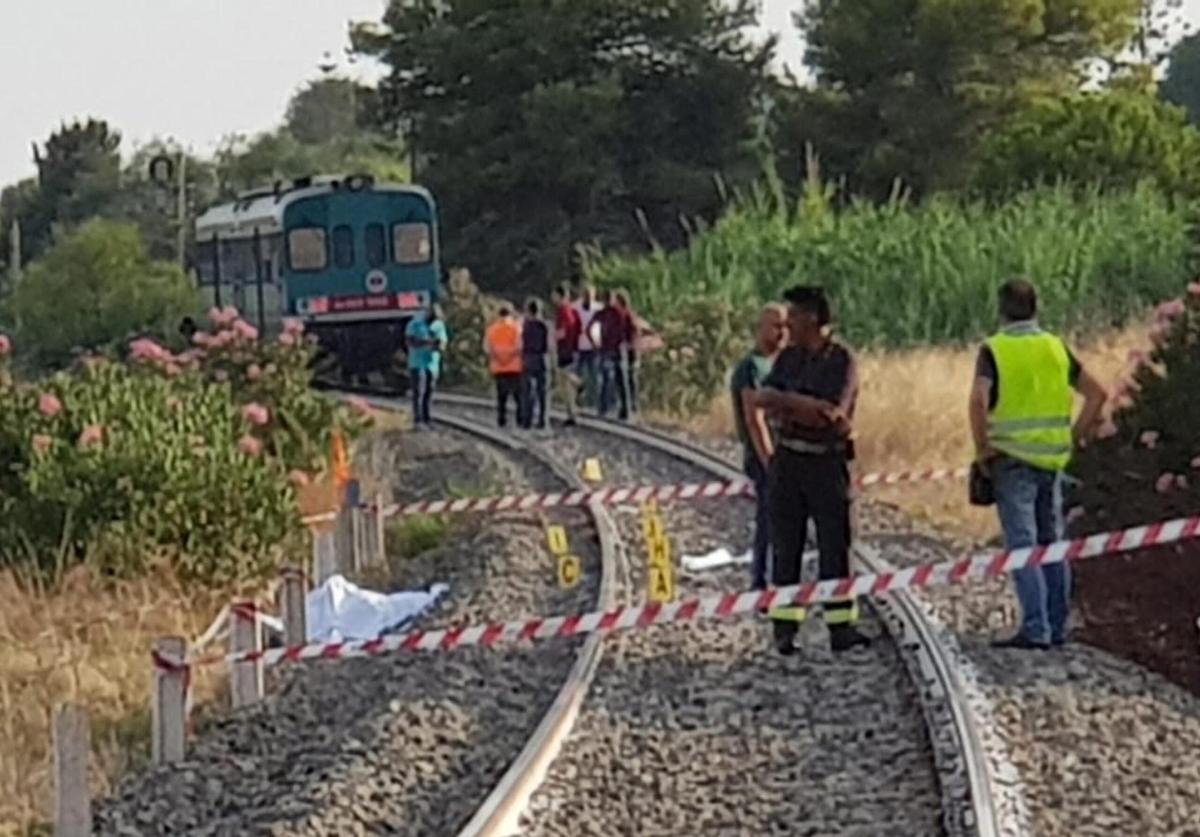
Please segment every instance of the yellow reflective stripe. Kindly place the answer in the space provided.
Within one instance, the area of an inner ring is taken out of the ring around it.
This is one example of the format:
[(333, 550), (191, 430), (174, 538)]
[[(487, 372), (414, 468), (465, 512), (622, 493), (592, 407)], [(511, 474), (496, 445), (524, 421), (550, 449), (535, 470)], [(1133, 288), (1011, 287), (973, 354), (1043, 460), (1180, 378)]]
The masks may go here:
[(1054, 443), (1024, 442), (1006, 439), (1002, 437), (991, 437), (996, 449), (1003, 453), (1039, 455), (1053, 455), (1070, 454), (1072, 450), (1072, 445), (1068, 443)]
[(824, 613), (825, 621), (827, 625), (841, 625), (858, 623), (859, 617), (859, 611), (857, 601), (849, 606), (845, 607), (836, 607), (824, 606)]
[(1069, 415), (1055, 417), (1020, 419), (1016, 419), (1000, 421), (993, 420), (989, 421), (989, 429), (995, 433), (1019, 432), (1033, 430), (1057, 430), (1071, 427), (1071, 419)]
[(770, 610), (768, 615), (772, 620), (802, 622), (807, 618), (807, 610), (802, 607), (778, 607)]

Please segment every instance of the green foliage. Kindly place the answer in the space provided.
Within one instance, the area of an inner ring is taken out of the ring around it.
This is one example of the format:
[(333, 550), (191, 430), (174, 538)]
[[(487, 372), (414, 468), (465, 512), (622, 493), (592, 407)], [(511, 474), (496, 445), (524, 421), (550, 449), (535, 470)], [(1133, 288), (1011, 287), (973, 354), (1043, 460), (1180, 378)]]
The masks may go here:
[(385, 534), (388, 555), (402, 560), (414, 557), (441, 546), (446, 540), (452, 527), (452, 523), (449, 517), (444, 515), (414, 515), (405, 517), (388, 527)]
[(418, 178), (440, 196), (448, 261), (468, 266), (486, 288), (542, 289), (574, 267), (576, 244), (595, 241), (610, 246), (645, 245), (645, 230), (636, 221), (639, 209), (647, 226), (667, 244), (683, 240), (679, 217), (714, 216), (722, 201), (714, 176), (736, 183), (751, 176), (755, 167), (750, 141), (771, 47), (751, 44), (744, 30), (755, 18), (753, 0), (581, 0), (547, 3), (537, 0), (416, 0), (391, 2), (381, 26), (357, 27), (354, 45), (388, 64), (391, 74), (381, 83), (378, 121), (392, 129), (404, 129), (419, 151)]
[(1147, 523), (1151, 521), (1194, 516), (1200, 503), (1200, 429), (1195, 420), (1195, 396), (1200, 390), (1200, 283), (1191, 284), (1185, 300), (1166, 303), (1158, 309), (1153, 345), (1144, 357), (1132, 357), (1134, 373), (1118, 397), (1113, 422), (1101, 433), (1104, 438), (1091, 444), (1078, 455), (1071, 469), (1082, 482), (1073, 500), (1081, 515), (1072, 528), (1080, 535)]
[(832, 211), (829, 188), (813, 182), (797, 205), (762, 187), (735, 204), (714, 228), (697, 235), (688, 251), (637, 258), (591, 253), (586, 274), (599, 285), (630, 288), (635, 303), (679, 354), (646, 358), (645, 393), (652, 400), (665, 390), (661, 406), (676, 407), (702, 402), (723, 387), (725, 372), (751, 338), (754, 308), (794, 284), (822, 284), (832, 292), (840, 334), (859, 346), (893, 347), (973, 340), (995, 328), (994, 288), (1013, 274), (1028, 275), (1039, 287), (1043, 318), (1054, 328), (1068, 330), (1119, 324), (1174, 288), (1188, 271), (1191, 248), (1189, 215), (1149, 188), (1080, 197), (1063, 188), (1035, 190), (997, 207), (939, 197), (916, 206), (897, 199), (880, 206), (856, 201), (840, 212)]
[(360, 108), (360, 100), (364, 98), (364, 87), (350, 80), (334, 77), (326, 77), (311, 82), (298, 91), (289, 104), (284, 127), (301, 143), (307, 145), (319, 145), (354, 136), (359, 133), (358, 124)]
[(208, 582), (234, 580), (264, 571), (298, 523), (289, 471), (321, 469), (330, 434), (337, 427), (352, 437), (363, 425), (345, 409), (315, 395), (308, 387), (310, 350), (290, 331), (287, 342), (254, 343), (252, 328), (226, 319), (229, 326), (203, 340), (207, 348), (176, 355), (148, 340), (134, 341), (129, 364), (92, 357), (71, 370), (37, 383), (0, 382), (0, 459), (7, 465), (0, 473), (0, 566), (24, 566), (50, 573), (85, 558), (107, 574), (140, 573), (151, 559), (169, 558), (182, 577)]
[(99, 349), (137, 333), (166, 334), (173, 332), (184, 315), (197, 311), (198, 299), (185, 274), (174, 264), (151, 261), (136, 226), (95, 219), (70, 234), (29, 267), (13, 292), (10, 305), (19, 340), (33, 359), (43, 364), (62, 364), (78, 349)]
[(228, 198), (242, 191), (266, 187), (278, 180), (287, 181), (304, 176), (327, 173), (365, 173), (387, 182), (408, 182), (409, 172), (401, 145), (370, 134), (338, 138), (319, 145), (309, 145), (300, 141), (285, 128), (248, 138), (236, 136), (227, 140), (217, 152), (216, 165), (221, 195)]
[(496, 314), (498, 301), (483, 294), (472, 280), (468, 271), (459, 269), (451, 272), (444, 305), (447, 327), (451, 336), (444, 358), (444, 380), (447, 385), (480, 388), (489, 386), (492, 379), (481, 347), (487, 324)]
[(1083, 93), (1068, 97), (1041, 98), (989, 136), (983, 147), (977, 184), (989, 194), (1006, 194), (1028, 185), (1059, 180), (1112, 188), (1127, 188), (1146, 180), (1168, 195), (1200, 198), (1200, 173), (1195, 164), (1200, 155), (1200, 132), (1188, 122), (1182, 110), (1140, 93), (1112, 92), (1097, 94)]
[(806, 60), (818, 78), (816, 91), (800, 91), (784, 98), (780, 132), (784, 171), (801, 177), (803, 147), (811, 142), (834, 177), (845, 178), (854, 194), (887, 199), (897, 178), (918, 194), (960, 186), (969, 173), (979, 139), (1032, 91), (1066, 92), (1080, 83), (1084, 59), (1115, 57), (1134, 32), (1141, 0), (1050, 0), (1042, 4), (1016, 0), (814, 0), (798, 18), (808, 44)]
[(1200, 34), (1194, 34), (1180, 40), (1169, 52), (1169, 64), (1160, 88), (1162, 97), (1167, 101), (1183, 107), (1192, 123), (1200, 123)]

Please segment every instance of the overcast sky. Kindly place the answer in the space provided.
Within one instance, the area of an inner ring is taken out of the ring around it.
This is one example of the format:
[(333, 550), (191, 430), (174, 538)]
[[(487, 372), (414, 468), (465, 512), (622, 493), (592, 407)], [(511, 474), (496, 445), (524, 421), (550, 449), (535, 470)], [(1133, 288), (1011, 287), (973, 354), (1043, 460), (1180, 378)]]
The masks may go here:
[[(235, 132), (254, 133), (276, 125), (294, 89), (317, 74), (316, 66), (327, 51), (343, 61), (348, 21), (379, 18), (386, 2), (380, 0), (5, 0), (0, 26), (0, 186), (34, 174), (29, 143), (43, 140), (64, 120), (90, 115), (105, 118), (125, 136), (124, 152), (159, 135), (180, 139), (197, 152), (210, 152), (221, 137)], [(763, 30), (784, 31), (780, 58), (799, 70), (801, 48), (789, 16), (802, 0), (764, 0)], [(1193, 20), (1200, 18), (1200, 0), (1184, 0)]]

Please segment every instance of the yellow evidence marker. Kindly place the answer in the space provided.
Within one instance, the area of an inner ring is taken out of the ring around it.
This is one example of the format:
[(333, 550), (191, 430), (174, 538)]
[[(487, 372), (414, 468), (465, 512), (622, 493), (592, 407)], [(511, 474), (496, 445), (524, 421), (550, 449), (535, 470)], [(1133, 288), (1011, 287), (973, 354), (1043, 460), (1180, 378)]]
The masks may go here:
[(577, 556), (561, 553), (558, 557), (558, 578), (560, 587), (564, 589), (571, 589), (578, 585), (581, 575), (581, 561)]
[(588, 458), (584, 463), (582, 474), (583, 479), (592, 483), (600, 483), (603, 479), (599, 458)]
[(652, 564), (649, 569), (649, 600), (658, 603), (667, 603), (673, 600), (674, 596), (672, 570), (670, 566), (665, 566)]
[(565, 529), (562, 526), (555, 525), (548, 526), (546, 530), (548, 546), (552, 554), (559, 556), (566, 555), (569, 551), (568, 541)]

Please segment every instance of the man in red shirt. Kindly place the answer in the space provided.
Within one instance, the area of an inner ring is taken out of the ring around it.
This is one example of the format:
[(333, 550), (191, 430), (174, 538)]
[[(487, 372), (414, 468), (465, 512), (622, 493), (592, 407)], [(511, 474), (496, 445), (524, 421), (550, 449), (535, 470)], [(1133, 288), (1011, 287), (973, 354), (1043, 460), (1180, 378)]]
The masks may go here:
[(576, 422), (576, 404), (580, 381), (575, 369), (577, 351), (582, 329), (581, 318), (572, 301), (565, 285), (559, 285), (552, 291), (551, 299), (555, 309), (555, 327), (554, 336), (557, 359), (557, 370), (555, 376), (555, 387), (558, 397), (565, 404), (567, 415), (565, 426), (574, 426)]
[(619, 401), (619, 420), (626, 421), (629, 416), (629, 395), (626, 362), (626, 352), (633, 342), (636, 335), (634, 320), (629, 307), (627, 294), (623, 291), (611, 292), (606, 291), (601, 295), (604, 306), (596, 315), (589, 328), (589, 335), (599, 350), (602, 383), (599, 409), (602, 418), (611, 410), (614, 390)]

